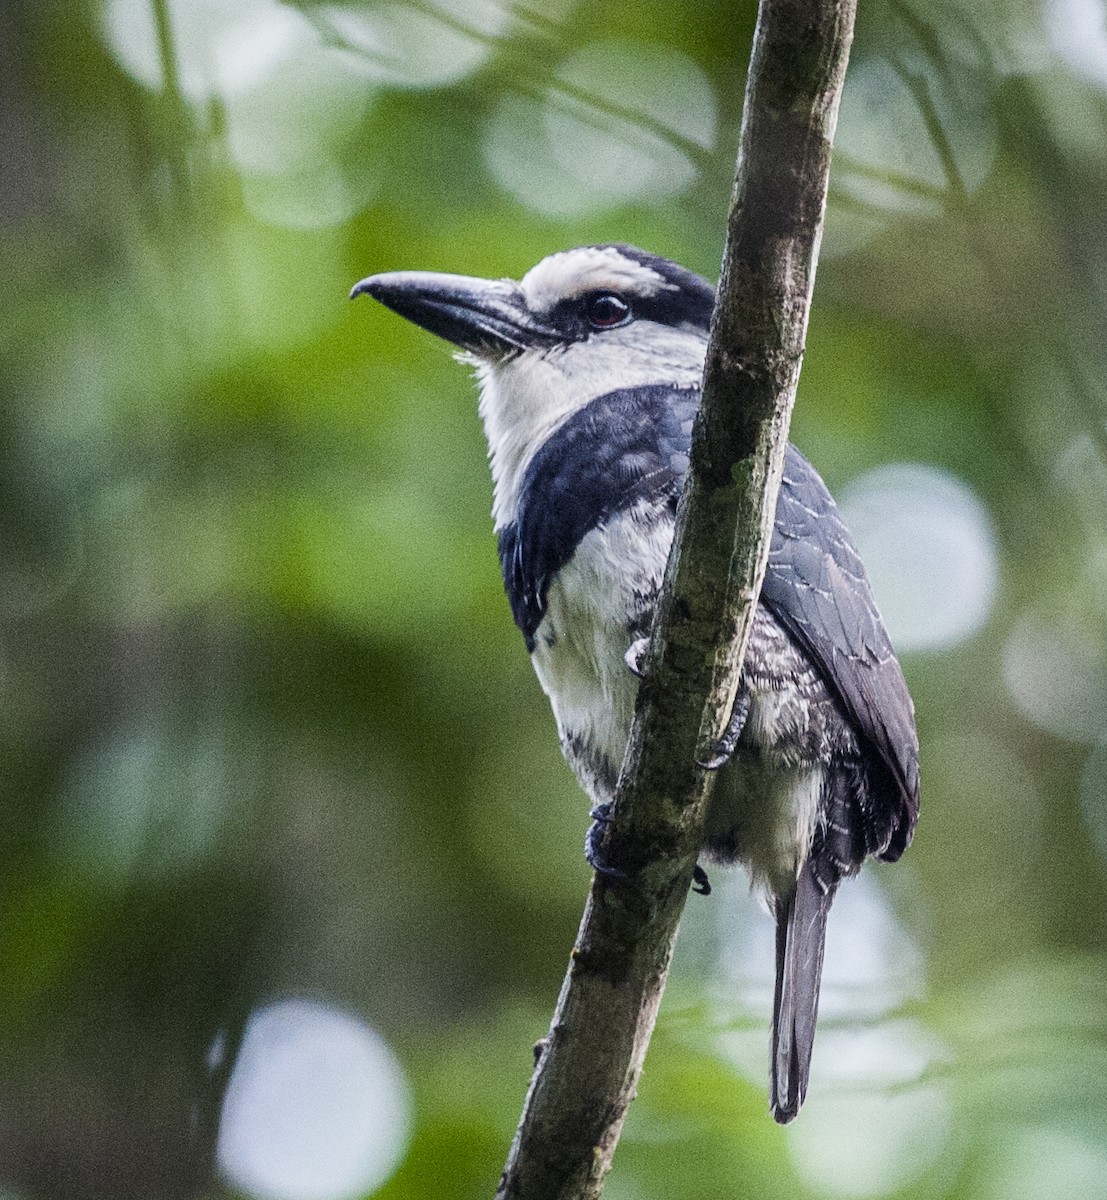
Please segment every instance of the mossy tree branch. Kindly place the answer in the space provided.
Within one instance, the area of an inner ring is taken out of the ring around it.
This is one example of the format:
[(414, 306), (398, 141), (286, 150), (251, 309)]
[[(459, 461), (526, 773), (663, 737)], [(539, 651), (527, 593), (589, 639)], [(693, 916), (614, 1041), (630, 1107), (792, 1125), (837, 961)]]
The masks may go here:
[(689, 478), (678, 511), (676, 532), (607, 839), (608, 860), (628, 873), (629, 882), (595, 878), (548, 1037), (541, 1045), (525, 1108), (497, 1194), (498, 1200), (585, 1200), (598, 1196), (642, 1067), (702, 836), (705, 805), (713, 777), (695, 764), (709, 755), (728, 718), (765, 568), (804, 342), (827, 192), (831, 147), (853, 28), (855, 0), (761, 0), (752, 54), (725, 251), (705, 370), (702, 408), (693, 433)]

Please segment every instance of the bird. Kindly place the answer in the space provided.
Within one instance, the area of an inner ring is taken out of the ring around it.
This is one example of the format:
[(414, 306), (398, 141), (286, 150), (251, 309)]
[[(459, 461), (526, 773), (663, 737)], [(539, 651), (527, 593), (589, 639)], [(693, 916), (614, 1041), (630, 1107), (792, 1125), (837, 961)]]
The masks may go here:
[[(674, 534), (676, 506), (686, 476), (716, 290), (706, 279), (669, 260), (623, 243), (576, 247), (546, 256), (516, 281), (423, 271), (395, 271), (372, 275), (353, 286), (351, 298), (366, 295), (452, 345), (457, 359), (474, 370), (493, 486), (492, 517), (509, 605), (555, 716), (562, 751), (594, 806), (585, 855), (598, 870), (610, 870), (600, 852), (635, 707), (640, 667)], [(769, 1080), (770, 1111), (781, 1125), (795, 1118), (806, 1095), (812, 1057), (827, 918), (836, 890), (869, 856), (895, 862), (911, 842), (919, 811), (918, 741), (913, 703), (854, 541), (824, 482), (799, 450), (788, 444), (768, 561), (733, 708), (708, 808), (701, 857), (710, 863), (742, 863), (777, 924)], [(696, 865), (697, 890), (709, 891), (706, 872)]]

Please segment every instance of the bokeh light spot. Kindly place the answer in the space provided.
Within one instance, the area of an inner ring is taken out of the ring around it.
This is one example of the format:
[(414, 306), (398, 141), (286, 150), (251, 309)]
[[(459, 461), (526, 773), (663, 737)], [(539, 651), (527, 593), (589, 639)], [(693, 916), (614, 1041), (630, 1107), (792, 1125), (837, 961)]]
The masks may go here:
[(411, 1105), (405, 1073), (387, 1045), (373, 1029), (355, 1017), (314, 1001), (287, 998), (255, 1012), (248, 1022), (225, 1099), (217, 1149), (219, 1165), (234, 1186), (260, 1200), (338, 1200), (372, 1192), (392, 1174), (405, 1152), (411, 1120)]
[(978, 633), (991, 614), (998, 583), (998, 559), (992, 523), (985, 507), (966, 484), (936, 467), (920, 464), (895, 464), (872, 470), (854, 480), (840, 495), (842, 515), (855, 537), (881, 611), (896, 649), (901, 652), (945, 650)]
[(323, 43), (319, 31), (300, 15), (288, 9), (279, 21), (270, 22), (266, 13), (242, 22), (219, 44), (216, 56), (231, 156), (243, 178), (243, 196), (253, 214), (270, 223), (297, 229), (321, 228), (348, 219), (367, 204), (376, 182), (369, 173), (340, 168), (338, 159), (363, 123), (376, 96), (361, 54)]
[(321, 12), (333, 30), (362, 55), (364, 67), (372, 81), (380, 85), (408, 88), (430, 88), (454, 83), (478, 70), (485, 63), (510, 22), (510, 8), (493, 0), (431, 0), (423, 5), (379, 3), (327, 7)]
[(214, 44), (213, 53), (218, 88), (224, 97), (249, 90), (265, 82), (306, 43), (318, 42), (318, 37), (305, 17), (294, 9), (283, 7), (247, 9), (241, 19), (227, 29), (223, 37)]
[(832, 1104), (809, 1104), (800, 1119), (788, 1131), (789, 1151), (798, 1172), (817, 1194), (846, 1197), (864, 1197), (890, 1194), (912, 1183), (948, 1155), (953, 1125), (952, 1105), (946, 1090), (931, 1085), (892, 1091), (837, 1091)]
[[(178, 1), (168, 6), (172, 46), (182, 95), (197, 107), (214, 101), (221, 106), (231, 160), (242, 176), (244, 202), (253, 215), (271, 224), (294, 229), (317, 229), (345, 221), (367, 206), (378, 184), (371, 171), (340, 164), (358, 160), (347, 151), (376, 99), (376, 80), (371, 58), (362, 49), (342, 45), (341, 36), (325, 37), (326, 29), (293, 8), (266, 0), (251, 0), (235, 5), (203, 0), (188, 4)], [(121, 66), (148, 88), (162, 88), (165, 74), (152, 6), (141, 0), (110, 0), (103, 15), (108, 42)]]
[(668, 48), (649, 44), (612, 41), (594, 44), (564, 59), (556, 73), (557, 81), (540, 100), (515, 95), (500, 102), (489, 128), (485, 149), (489, 170), (500, 184), (530, 208), (549, 215), (569, 215), (598, 211), (634, 201), (656, 202), (686, 190), (698, 176), (697, 152), (713, 147), (717, 128), (717, 102), (709, 80), (692, 60)]
[(251, 172), (277, 172), (311, 164), (320, 157), (320, 148), (337, 144), (354, 130), (364, 116), (373, 97), (357, 55), (323, 45), (314, 29), (295, 14), (290, 15), (281, 38), (266, 56), (263, 74), (254, 51), (264, 31), (243, 22), (238, 35), (225, 41), (218, 54), (231, 153), (238, 168)]
[(980, 97), (951, 92), (949, 80), (920, 63), (912, 64), (915, 76), (925, 80), (925, 86), (914, 93), (906, 80), (885, 58), (868, 58), (853, 63), (845, 86), (835, 147), (865, 171), (845, 170), (838, 182), (857, 198), (900, 211), (931, 212), (940, 209), (940, 203), (902, 185), (915, 183), (943, 190), (949, 183), (941, 152), (929, 131), (919, 97), (923, 94), (932, 106), (954, 157), (953, 165), (966, 189), (973, 192), (986, 180), (995, 158), (995, 130), (982, 116)]
[(1107, 733), (1107, 646), (1099, 632), (1085, 626), (1075, 616), (1059, 611), (1029, 609), (1018, 618), (1007, 639), (1003, 655), (1004, 678), (1009, 692), (1023, 715), (1042, 729), (1073, 741), (1096, 743)]
[[(967, 62), (958, 70), (941, 71), (926, 57), (903, 68), (913, 76), (912, 84), (884, 58), (858, 58), (853, 61), (846, 81), (836, 135), (831, 213), (823, 251), (831, 256), (848, 253), (867, 243), (899, 215), (930, 217), (941, 215), (951, 187), (975, 192), (991, 171), (997, 153), (994, 120), (973, 81), (977, 78)], [(940, 148), (935, 142), (928, 118), (940, 129), (946, 144)], [(961, 58), (958, 47), (948, 46), (951, 61)], [(835, 203), (838, 196), (846, 197), (847, 204)]]
[(276, 174), (248, 173), (242, 176), (242, 195), (247, 208), (260, 221), (286, 229), (304, 231), (322, 229), (346, 221), (368, 205), (376, 191), (376, 182), (365, 175), (353, 176), (334, 161), (320, 160), (307, 166)]
[[(820, 1002), (820, 1013), (828, 1020), (846, 1016), (880, 1018), (923, 991), (923, 956), (914, 939), (898, 920), (879, 885), (865, 873), (847, 882), (838, 891), (827, 927), (827, 946)], [(726, 901), (719, 904), (719, 972), (725, 980), (728, 993), (737, 993), (744, 1008), (762, 1017), (772, 1005), (774, 961), (774, 923), (737, 872), (723, 876), (716, 890), (726, 890)]]
[[(358, 60), (358, 69), (371, 84), (425, 89), (455, 83), (483, 66), (513, 20), (512, 9), (496, 0), (428, 0), (427, 4), (369, 3), (316, 7), (310, 17), (274, 0), (166, 0), (171, 37), (182, 94), (193, 104), (202, 104), (216, 94), (254, 85), (269, 76), (271, 66), (281, 59), (290, 42), (300, 41), (308, 29), (335, 54), (347, 52)], [(144, 86), (157, 90), (164, 86), (164, 72), (154, 6), (146, 0), (106, 0), (102, 20), (104, 36), (119, 65)], [(316, 80), (325, 92), (328, 75), (321, 71)]]
[[(901, 924), (871, 871), (844, 883), (838, 892), (828, 921), (816, 1056), (830, 1065), (817, 1071), (817, 1077), (836, 1089), (845, 1084), (869, 1087), (914, 1080), (939, 1051), (937, 1042), (906, 1023), (885, 1020), (903, 1004), (922, 995), (925, 983), (923, 954), (913, 935)], [(717, 974), (721, 981), (722, 1008), (731, 1014), (736, 1004), (750, 1025), (731, 1029), (720, 1038), (720, 1053), (750, 1081), (764, 1087), (767, 1075), (765, 1039), (773, 999), (775, 948), (774, 922), (748, 888), (742, 874), (733, 872), (711, 878), (719, 897)], [(879, 1054), (868, 1052), (877, 1038)], [(814, 1080), (813, 1095), (822, 1086)]]
[[(945, 1090), (924, 1082), (927, 1071), (950, 1056), (943, 1042), (919, 1022), (891, 1015), (907, 1001), (921, 997), (924, 989), (924, 961), (916, 940), (898, 920), (879, 885), (869, 872), (842, 884), (829, 918), (819, 1020), (808, 1101), (800, 1120), (789, 1129), (789, 1150), (798, 1172), (817, 1194), (858, 1197), (883, 1194), (913, 1182), (950, 1152), (951, 1102)], [(749, 1022), (730, 1027), (719, 1039), (720, 1052), (749, 1080), (763, 1088), (767, 1075), (766, 1039), (773, 994), (774, 925), (734, 873), (715, 880), (719, 894), (719, 971), (724, 982), (720, 1007), (732, 1012), (736, 995)]]
[[(211, 98), (217, 87), (215, 63), (221, 41), (234, 37), (235, 28), (240, 23), (256, 31), (267, 30), (260, 50), (266, 51), (285, 34), (290, 24), (303, 19), (273, 0), (242, 0), (232, 5), (223, 0), (165, 0), (177, 73), (182, 94), (193, 104), (202, 104)], [(102, 18), (103, 34), (118, 64), (142, 85), (155, 91), (164, 87), (164, 73), (154, 6), (147, 0), (106, 0)]]
[(1044, 10), (1049, 42), (1060, 58), (1091, 82), (1107, 88), (1107, 7), (1102, 0), (1046, 0)]

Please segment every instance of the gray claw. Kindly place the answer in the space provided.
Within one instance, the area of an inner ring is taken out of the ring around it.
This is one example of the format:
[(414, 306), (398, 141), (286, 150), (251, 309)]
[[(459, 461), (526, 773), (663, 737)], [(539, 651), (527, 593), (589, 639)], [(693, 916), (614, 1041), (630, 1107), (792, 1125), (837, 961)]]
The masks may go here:
[(640, 679), (644, 676), (643, 662), (649, 643), (649, 638), (639, 638), (632, 643), (624, 656), (624, 660), (629, 670)]
[(717, 742), (710, 756), (697, 761), (697, 765), (705, 770), (714, 771), (725, 765), (732, 756), (743, 731), (749, 713), (750, 701), (749, 693), (741, 690), (736, 697), (731, 715), (726, 730)]

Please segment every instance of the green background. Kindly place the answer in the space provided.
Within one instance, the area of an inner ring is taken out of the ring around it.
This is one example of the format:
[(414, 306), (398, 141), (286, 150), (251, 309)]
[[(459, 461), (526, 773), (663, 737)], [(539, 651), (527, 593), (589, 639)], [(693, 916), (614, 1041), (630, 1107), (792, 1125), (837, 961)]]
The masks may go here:
[[(111, 4), (10, 1), (0, 10), (0, 787), (0, 1186), (5, 1197), (218, 1197), (246, 1184), (214, 1163), (218, 1103), (247, 1014), (289, 995), (358, 1016), (391, 1046), (411, 1096), (376, 1194), (388, 1199), (491, 1196), (519, 1113), (536, 1038), (545, 1032), (589, 882), (580, 849), (587, 816), (501, 590), (475, 390), (443, 344), (347, 291), (369, 272), (412, 267), (516, 278), (549, 251), (604, 240), (630, 241), (716, 276), (755, 10), (729, 2), (506, 5), (484, 0), (291, 8), (269, 0), (116, 0)], [(995, 588), (966, 635), (902, 653), (919, 714), (924, 808), (915, 844), (898, 867), (869, 867), (857, 888), (861, 959), (839, 955), (837, 1002), (824, 1011), (808, 1108), (788, 1131), (773, 1126), (765, 1100), (767, 929), (733, 872), (708, 900), (692, 897), (660, 1023), (607, 1189), (612, 1200), (704, 1196), (1107, 1197), (1107, 352), (1107, 16), (1094, 0), (919, 6), (862, 2), (793, 436), (838, 493), (884, 463), (923, 463), (959, 480), (987, 521), (968, 558), (995, 562)]]

